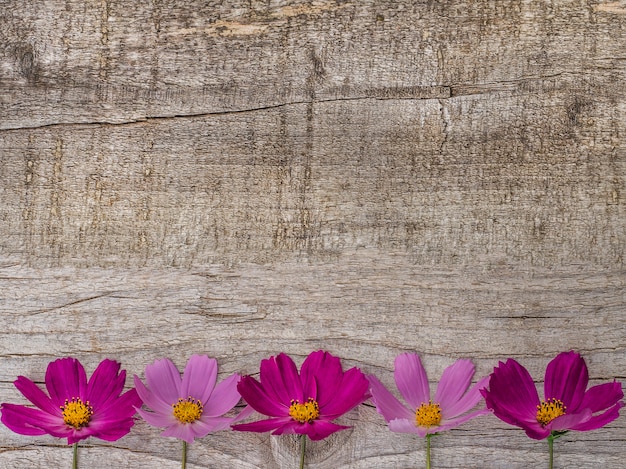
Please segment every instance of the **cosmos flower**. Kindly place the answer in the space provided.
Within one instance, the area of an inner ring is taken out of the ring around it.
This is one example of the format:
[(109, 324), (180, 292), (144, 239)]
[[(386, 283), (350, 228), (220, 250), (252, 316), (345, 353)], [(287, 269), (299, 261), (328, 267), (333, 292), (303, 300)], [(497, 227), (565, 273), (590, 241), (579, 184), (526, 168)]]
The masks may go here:
[(597, 429), (616, 419), (619, 415), (619, 410), (624, 404), (621, 400), (624, 396), (621, 383), (615, 381), (594, 386), (588, 389), (588, 371), (584, 359), (577, 353), (571, 351), (558, 354), (547, 366), (544, 383), (544, 399), (540, 400), (534, 382), (528, 371), (515, 360), (510, 359), (494, 368), (488, 388), (482, 391), (488, 408), (500, 419), (507, 423), (522, 428), (531, 439), (544, 439), (569, 430), (586, 431)]
[(1, 405), (2, 416), (1, 420), (10, 430), (23, 435), (40, 435), (47, 434), (61, 438), (66, 438), (69, 445), (92, 436), (108, 441), (115, 441), (127, 434), (134, 423), (135, 406), (141, 405), (141, 401), (134, 388), (120, 395), (125, 383), (126, 373), (116, 361), (105, 359), (98, 365), (88, 382), (83, 365), (76, 359), (69, 357), (55, 360), (48, 365), (45, 377), (45, 384), (48, 395), (29, 379), (20, 375), (14, 383), (17, 389), (38, 408), (5, 403)]
[(234, 425), (232, 429), (240, 431), (262, 432), (271, 431), (273, 435), (290, 434), (306, 435), (312, 440), (321, 440), (333, 433), (348, 428), (331, 422), (368, 399), (368, 381), (358, 368), (352, 368), (344, 372), (339, 358), (321, 350), (312, 353), (305, 359), (299, 373), (293, 360), (287, 355), (283, 353), (262, 361), (260, 367), (260, 382), (249, 376), (244, 376), (238, 384), (238, 389), (244, 399), (253, 409), (271, 418), (249, 423)]
[(236, 417), (228, 417), (222, 416), (232, 409), (241, 400), (237, 388), (237, 383), (241, 377), (237, 374), (233, 374), (216, 385), (218, 369), (217, 361), (205, 355), (192, 355), (188, 361), (181, 380), (180, 372), (169, 358), (158, 360), (147, 366), (145, 370), (146, 387), (136, 374), (134, 378), (135, 387), (143, 402), (151, 411), (140, 409), (138, 411), (142, 418), (151, 425), (165, 429), (160, 435), (177, 438), (191, 444), (195, 438), (201, 438), (212, 432), (229, 429), (231, 424), (249, 414), (252, 410), (242, 412)]
[(396, 357), (394, 375), (396, 384), (400, 393), (408, 405), (408, 407), (403, 404), (374, 376), (368, 376), (371, 387), (372, 400), (387, 423), (390, 431), (402, 433), (413, 433), (423, 437), (452, 429), (473, 418), (490, 412), (483, 408), (470, 412), (482, 398), (480, 391), (488, 382), (489, 378), (485, 377), (469, 388), (475, 369), (471, 361), (463, 359), (458, 360), (444, 371), (433, 399), (431, 397), (427, 375), (418, 355), (414, 353), (403, 353)]

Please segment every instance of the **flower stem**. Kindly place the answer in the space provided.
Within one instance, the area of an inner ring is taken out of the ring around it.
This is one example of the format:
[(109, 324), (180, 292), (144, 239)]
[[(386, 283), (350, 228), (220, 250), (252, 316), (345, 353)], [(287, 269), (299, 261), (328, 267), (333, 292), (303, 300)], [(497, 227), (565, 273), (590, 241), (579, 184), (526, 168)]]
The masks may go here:
[(73, 445), (73, 454), (72, 469), (78, 469), (78, 442), (75, 442)]
[(554, 438), (551, 434), (548, 438), (549, 458), (549, 469), (553, 469), (553, 450)]
[(302, 433), (301, 438), (301, 447), (300, 464), (299, 469), (304, 469), (305, 454), (306, 448), (306, 435)]
[(182, 449), (181, 468), (184, 469), (186, 468), (187, 448), (187, 442), (183, 440), (182, 445)]
[(431, 469), (431, 456), (430, 452), (431, 446), (431, 437), (434, 435), (429, 433), (430, 434), (426, 434), (426, 469)]

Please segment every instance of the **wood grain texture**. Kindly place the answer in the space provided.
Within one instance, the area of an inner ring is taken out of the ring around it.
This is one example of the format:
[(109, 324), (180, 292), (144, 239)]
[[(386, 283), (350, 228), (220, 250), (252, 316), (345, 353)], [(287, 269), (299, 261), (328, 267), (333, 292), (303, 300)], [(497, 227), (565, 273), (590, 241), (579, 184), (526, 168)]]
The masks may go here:
[[(182, 367), (191, 353), (206, 353), (219, 359), (220, 374), (257, 373), (260, 360), (284, 350), (300, 363), (309, 352), (323, 347), (391, 386), (394, 356), (409, 349), (421, 353), (433, 386), (445, 367), (461, 356), (474, 358), (479, 376), (489, 373), (498, 361), (512, 356), (528, 367), (540, 387), (546, 363), (561, 350), (578, 349), (587, 360), (592, 383), (626, 378), (626, 271), (623, 260), (626, 237), (626, 103), (625, 88), (626, 2), (592, 1), (275, 1), (28, 1), (0, 0), (0, 402), (24, 402), (12, 382), (20, 374), (42, 383), (46, 365), (57, 356), (77, 356), (91, 372), (103, 357), (117, 358), (132, 376), (157, 357), (169, 356)], [(342, 419), (354, 428), (308, 446), (308, 468), (422, 468), (424, 441), (389, 432), (371, 405), (363, 405)], [(433, 440), (433, 464), (439, 468), (544, 468), (548, 447), (488, 415)], [(296, 438), (222, 432), (197, 441), (189, 451), (190, 468), (288, 468), (298, 463)], [(80, 449), (81, 465), (96, 468), (179, 468), (179, 442), (159, 437), (159, 431), (139, 421), (131, 434), (112, 444), (88, 439)], [(556, 442), (556, 467), (618, 469), (626, 458), (626, 425), (623, 417), (599, 431), (565, 435)], [(0, 427), (1, 468), (69, 467), (71, 450), (51, 437), (23, 437)]]

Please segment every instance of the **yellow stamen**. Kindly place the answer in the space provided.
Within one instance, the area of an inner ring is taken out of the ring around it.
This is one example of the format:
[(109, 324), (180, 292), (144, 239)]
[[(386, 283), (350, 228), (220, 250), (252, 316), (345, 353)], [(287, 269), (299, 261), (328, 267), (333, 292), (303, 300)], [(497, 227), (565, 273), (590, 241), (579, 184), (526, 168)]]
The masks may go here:
[(439, 404), (434, 404), (430, 400), (428, 404), (422, 403), (416, 411), (415, 417), (417, 426), (429, 428), (430, 427), (438, 426), (441, 421), (441, 410)]
[(66, 399), (64, 405), (60, 406), (65, 424), (69, 425), (76, 429), (84, 428), (90, 420), (93, 413), (93, 409), (88, 400), (85, 402), (78, 398), (73, 398), (70, 400)]
[(179, 398), (176, 404), (172, 404), (173, 410), (173, 415), (182, 423), (191, 423), (199, 419), (203, 412), (203, 404), (190, 396), (185, 399)]
[(536, 418), (539, 423), (544, 427), (554, 419), (566, 413), (566, 407), (561, 400), (551, 398), (544, 401), (542, 401), (540, 405), (537, 406), (537, 411)]
[(314, 399), (310, 398), (304, 403), (300, 404), (298, 400), (292, 400), (289, 410), (289, 415), (295, 420), (301, 423), (311, 422), (318, 418), (320, 414), (319, 409), (319, 405)]

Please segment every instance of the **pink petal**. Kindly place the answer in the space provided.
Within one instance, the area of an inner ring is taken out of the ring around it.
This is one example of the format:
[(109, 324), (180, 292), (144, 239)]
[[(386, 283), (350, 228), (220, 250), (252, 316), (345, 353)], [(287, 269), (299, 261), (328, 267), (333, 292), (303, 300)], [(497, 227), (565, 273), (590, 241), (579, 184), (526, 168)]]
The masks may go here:
[(422, 403), (428, 403), (430, 398), (430, 393), (427, 375), (425, 370), (418, 355), (414, 353), (404, 353), (397, 356), (395, 360), (394, 375), (398, 389), (405, 400), (413, 409), (417, 409)]
[(237, 387), (240, 394), (245, 401), (258, 412), (268, 416), (279, 417), (287, 416), (289, 411), (288, 407), (272, 399), (266, 392), (262, 384), (257, 382), (255, 379), (249, 376), (244, 376), (239, 381)]
[(87, 392), (85, 396), (92, 406), (97, 407), (103, 404), (110, 399), (115, 399), (122, 392), (125, 382), (126, 375), (124, 370), (118, 375), (120, 368), (120, 363), (109, 359), (104, 359), (98, 366), (90, 378), (87, 384)]
[(414, 419), (395, 419), (388, 422), (388, 427), (390, 431), (400, 433), (405, 433), (418, 434), (420, 433)]
[(544, 394), (546, 399), (556, 398), (562, 401), (568, 410), (574, 411), (578, 409), (584, 395), (588, 382), (588, 371), (584, 359), (578, 354), (574, 352), (562, 352), (548, 364), (545, 375)]
[(434, 398), (434, 402), (439, 404), (443, 408), (451, 407), (459, 401), (467, 389), (471, 381), (475, 369), (473, 364), (470, 360), (460, 359), (445, 369), (439, 382)]
[(437, 428), (436, 432), (441, 432), (449, 430), (455, 428), (468, 421), (476, 417), (483, 415), (489, 414), (491, 412), (487, 409), (482, 409), (474, 412), (469, 413), (462, 416), (450, 419), (444, 419), (441, 424)]
[(215, 385), (217, 377), (218, 366), (216, 360), (205, 355), (192, 355), (189, 359), (183, 374), (180, 393), (180, 397), (184, 398), (191, 397), (204, 403), (208, 400)]
[(86, 400), (87, 381), (85, 371), (81, 363), (74, 358), (68, 357), (69, 358), (58, 359), (50, 363), (47, 368), (45, 379), (46, 387), (51, 398), (54, 404), (58, 406), (63, 405), (66, 399), (79, 398)]
[(210, 417), (217, 417), (222, 415), (229, 411), (240, 401), (241, 397), (237, 389), (237, 385), (241, 377), (237, 374), (233, 374), (219, 383), (214, 389), (208, 400), (204, 404), (204, 408), (203, 415)]
[(589, 408), (593, 413), (606, 409), (615, 404), (624, 397), (621, 383), (615, 381), (612, 383), (606, 383), (594, 386), (588, 389), (585, 394), (579, 408)]
[(61, 417), (62, 413), (59, 406), (56, 406), (52, 401), (37, 385), (27, 378), (20, 375), (14, 383), (16, 387), (24, 396), (27, 399), (39, 408), (47, 413)]
[(165, 402), (159, 397), (146, 388), (142, 381), (141, 381), (137, 375), (134, 375), (134, 382), (135, 388), (140, 398), (147, 407), (152, 410), (159, 413), (166, 414), (173, 414), (172, 403)]
[(161, 436), (168, 437), (173, 437), (178, 439), (183, 440), (190, 444), (193, 443), (196, 434), (194, 430), (193, 424), (184, 424), (180, 423), (175, 425), (170, 426), (164, 430), (161, 434)]
[(375, 376), (369, 374), (368, 378), (370, 385), (370, 389), (372, 396), (372, 400), (376, 407), (378, 412), (383, 416), (386, 422), (396, 419), (409, 419), (414, 418), (414, 412), (406, 408)]
[(551, 421), (545, 426), (546, 430), (555, 431), (564, 431), (568, 430), (572, 427), (586, 422), (591, 418), (592, 414), (589, 409), (585, 409), (580, 412), (576, 413), (570, 413), (560, 416), (556, 418)]
[(472, 409), (482, 400), (482, 396), (480, 390), (486, 387), (489, 383), (490, 378), (488, 375), (477, 382), (477, 383), (466, 392), (464, 396), (455, 403), (448, 407), (441, 406), (442, 408), (442, 419), (452, 419)]
[(148, 423), (153, 426), (157, 427), (162, 428), (168, 427), (172, 425), (176, 425), (181, 424), (174, 416), (171, 412), (169, 414), (153, 412), (149, 412), (142, 409), (137, 409), (137, 413)]
[(569, 428), (572, 430), (581, 431), (588, 431), (597, 429), (602, 427), (606, 425), (619, 417), (619, 409), (624, 406), (624, 402), (618, 402), (610, 408), (605, 412), (599, 415), (591, 417), (590, 419), (585, 422), (581, 422), (580, 424), (573, 425)]
[(294, 422), (290, 417), (284, 417), (280, 418), (274, 418), (261, 420), (259, 421), (242, 424), (233, 425), (231, 429), (238, 431), (247, 431), (260, 433), (274, 430), (288, 422)]
[(149, 388), (160, 400), (173, 404), (177, 402), (178, 398), (184, 398), (189, 397), (181, 395), (181, 379), (180, 374), (177, 368), (169, 359), (165, 358), (166, 359), (156, 360), (152, 365), (148, 365), (145, 370), (146, 382)]
[(344, 373), (340, 387), (336, 390), (335, 395), (332, 399), (323, 406), (320, 406), (320, 416), (330, 420), (344, 414), (359, 404), (367, 400), (368, 396), (369, 382), (363, 373), (357, 368), (351, 368)]
[(203, 415), (200, 419), (192, 423), (197, 438), (202, 438), (210, 433), (230, 429), (230, 427), (233, 422), (233, 418), (223, 417), (207, 418)]

